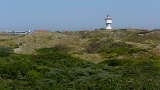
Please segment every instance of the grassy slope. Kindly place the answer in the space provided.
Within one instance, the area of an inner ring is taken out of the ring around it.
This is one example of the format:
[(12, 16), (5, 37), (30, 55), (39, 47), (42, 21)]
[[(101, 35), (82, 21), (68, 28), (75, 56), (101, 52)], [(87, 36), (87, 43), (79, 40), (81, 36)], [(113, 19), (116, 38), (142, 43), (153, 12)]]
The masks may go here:
[[(45, 48), (61, 46), (62, 47), (68, 48), (70, 49), (66, 52), (68, 53), (74, 55), (72, 56), (77, 56), (84, 59), (95, 62), (100, 62), (106, 59), (105, 57), (110, 57), (115, 56), (110, 53), (109, 54), (96, 52), (92, 52), (90, 53), (86, 52), (86, 49), (90, 48), (91, 44), (95, 43), (99, 44), (101, 43), (105, 44), (97, 47), (98, 48), (102, 48), (107, 47), (103, 45), (106, 45), (108, 43), (107, 40), (111, 40), (113, 41), (109, 43), (116, 43), (123, 42), (124, 44), (128, 44), (134, 46), (131, 48), (135, 48), (146, 49), (147, 51), (148, 52), (143, 52), (133, 53), (129, 55), (130, 56), (136, 57), (139, 56), (141, 57), (142, 56), (144, 57), (149, 55), (150, 56), (155, 55), (159, 56), (160, 48), (159, 41), (160, 43), (160, 31), (155, 31), (135, 30), (122, 30), (108, 31), (99, 30), (95, 31), (85, 31), (69, 32), (57, 33), (59, 32), (33, 33), (34, 34), (23, 36), (25, 35), (17, 35), (13, 36), (9, 35), (1, 35), (0, 44), (2, 46), (14, 48), (16, 48), (15, 51), (17, 53), (30, 54), (35, 53), (35, 49), (40, 48)], [(112, 54), (118, 54), (117, 57), (118, 58), (124, 58), (128, 57), (128, 55), (118, 55), (120, 54), (116, 52)]]

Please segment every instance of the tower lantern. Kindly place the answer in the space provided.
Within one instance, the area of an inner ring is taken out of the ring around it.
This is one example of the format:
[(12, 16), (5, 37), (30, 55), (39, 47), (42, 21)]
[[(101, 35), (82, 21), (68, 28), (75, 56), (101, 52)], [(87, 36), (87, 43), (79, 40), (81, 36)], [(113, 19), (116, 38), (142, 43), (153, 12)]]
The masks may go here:
[(106, 22), (106, 30), (112, 30), (112, 17), (110, 17), (109, 14), (105, 20)]

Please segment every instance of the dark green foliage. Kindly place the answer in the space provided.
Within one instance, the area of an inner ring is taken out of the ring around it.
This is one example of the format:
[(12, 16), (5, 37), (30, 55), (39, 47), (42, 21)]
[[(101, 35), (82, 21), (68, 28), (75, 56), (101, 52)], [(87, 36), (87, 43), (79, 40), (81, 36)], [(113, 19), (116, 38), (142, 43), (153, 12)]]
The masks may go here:
[(0, 57), (4, 57), (8, 56), (13, 52), (11, 48), (4, 47), (0, 47)]
[[(111, 39), (102, 41), (95, 42), (91, 42), (88, 48), (87, 47), (87, 52), (91, 53), (98, 52), (104, 52), (105, 51), (110, 52), (112, 51), (108, 51), (111, 49), (115, 49), (119, 48), (117, 49), (121, 48), (125, 48), (123, 49), (127, 48), (131, 48), (134, 46), (121, 42), (115, 42)], [(108, 49), (109, 49), (109, 50), (105, 50)]]
[(147, 52), (147, 50), (139, 48), (136, 48), (135, 46), (128, 44), (127, 44), (123, 42), (114, 42), (114, 40), (110, 39), (108, 40), (99, 41), (95, 42), (91, 42), (89, 46), (87, 47), (86, 51), (89, 53), (96, 53), (111, 54), (116, 54), (116, 56), (121, 55), (131, 55), (135, 53), (142, 52)]
[(72, 49), (68, 47), (60, 44), (58, 46), (57, 44), (54, 48), (58, 51), (65, 53), (67, 53)]
[[(1, 58), (0, 63), (0, 89), (5, 90), (159, 90), (160, 88), (160, 84), (159, 86), (160, 80), (160, 66), (159, 58), (157, 57), (151, 57), (147, 59), (134, 59), (128, 60), (110, 59), (98, 64), (91, 63), (87, 61), (83, 60), (79, 58), (73, 57), (71, 55), (64, 53), (60, 50), (60, 51), (55, 48), (44, 48), (37, 50), (37, 55), (19, 55), (13, 54), (7, 57)], [(117, 48), (117, 45), (113, 46)]]
[(107, 60), (100, 63), (101, 64), (111, 66), (122, 66), (127, 65), (133, 63), (133, 61), (131, 60), (127, 60), (113, 59), (109, 59), (111, 60)]

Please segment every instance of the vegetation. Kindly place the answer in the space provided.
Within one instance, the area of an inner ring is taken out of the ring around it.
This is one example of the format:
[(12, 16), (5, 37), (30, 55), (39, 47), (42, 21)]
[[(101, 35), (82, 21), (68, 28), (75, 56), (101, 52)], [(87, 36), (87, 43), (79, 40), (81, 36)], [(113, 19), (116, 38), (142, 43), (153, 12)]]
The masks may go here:
[(0, 63), (0, 80), (1, 78), (0, 87), (1, 89), (6, 90), (18, 89), (28, 90), (32, 89), (33, 90), (38, 89), (47, 90), (51, 89), (62, 90), (60, 89), (69, 90), (67, 89), (76, 90), (86, 90), (90, 89), (97, 90), (107, 90), (105, 89), (114, 90), (149, 90), (156, 90), (160, 89), (159, 83), (160, 83), (159, 79), (160, 77), (160, 63), (158, 59), (159, 58), (154, 58), (152, 57), (146, 60), (147, 59), (131, 60), (123, 60), (113, 59), (107, 60), (98, 64), (96, 64), (83, 60), (79, 58), (73, 57), (60, 51), (58, 51), (54, 48), (45, 48), (37, 50), (37, 55), (28, 55), (12, 54), (9, 56), (1, 58)]
[[(159, 31), (154, 31), (150, 32), (146, 31), (130, 31), (126, 30), (112, 31), (101, 31), (97, 30), (95, 31), (87, 31), (60, 33), (38, 33), (24, 36), (18, 35), (12, 36), (8, 35), (1, 36), (3, 40), (0, 41), (0, 89), (3, 90), (160, 90), (160, 55), (154, 54), (160, 50), (158, 35)], [(135, 39), (143, 39), (143, 42), (136, 41)], [(99, 56), (100, 58), (92, 57), (95, 55)], [(152, 38), (146, 38), (146, 35)], [(135, 36), (134, 40), (131, 36)], [(153, 42), (148, 44), (148, 41)], [(4, 44), (9, 43), (6, 45)]]

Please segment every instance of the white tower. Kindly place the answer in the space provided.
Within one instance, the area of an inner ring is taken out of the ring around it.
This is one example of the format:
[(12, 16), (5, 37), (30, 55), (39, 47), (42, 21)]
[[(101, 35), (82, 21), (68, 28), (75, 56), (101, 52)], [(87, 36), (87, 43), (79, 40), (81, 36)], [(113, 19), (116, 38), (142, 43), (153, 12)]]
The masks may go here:
[(112, 23), (112, 17), (110, 17), (109, 14), (105, 20), (106, 22), (106, 30), (112, 30), (112, 25), (111, 27)]

